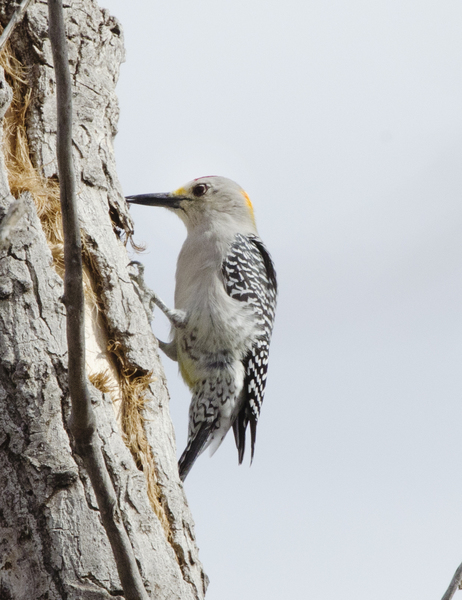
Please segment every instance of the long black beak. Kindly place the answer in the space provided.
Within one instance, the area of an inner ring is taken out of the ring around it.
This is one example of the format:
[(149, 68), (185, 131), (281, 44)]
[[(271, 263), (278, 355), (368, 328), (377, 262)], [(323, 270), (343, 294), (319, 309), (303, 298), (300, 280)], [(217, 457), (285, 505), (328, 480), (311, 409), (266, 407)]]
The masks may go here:
[(181, 201), (187, 199), (186, 197), (182, 196), (174, 195), (167, 193), (153, 193), (149, 194), (144, 194), (125, 197), (127, 202), (141, 205), (152, 206), (157, 206), (171, 208), (180, 208)]

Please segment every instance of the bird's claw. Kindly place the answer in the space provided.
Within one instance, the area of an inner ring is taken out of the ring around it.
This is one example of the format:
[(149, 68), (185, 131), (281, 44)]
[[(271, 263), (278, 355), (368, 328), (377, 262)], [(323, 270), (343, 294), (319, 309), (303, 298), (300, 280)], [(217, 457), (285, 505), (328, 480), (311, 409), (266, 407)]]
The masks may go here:
[(138, 261), (131, 261), (128, 266), (129, 270), (129, 275), (135, 288), (135, 290), (145, 310), (149, 323), (152, 319), (152, 314), (157, 298), (156, 294), (148, 288), (144, 280), (144, 272), (145, 268), (143, 264)]

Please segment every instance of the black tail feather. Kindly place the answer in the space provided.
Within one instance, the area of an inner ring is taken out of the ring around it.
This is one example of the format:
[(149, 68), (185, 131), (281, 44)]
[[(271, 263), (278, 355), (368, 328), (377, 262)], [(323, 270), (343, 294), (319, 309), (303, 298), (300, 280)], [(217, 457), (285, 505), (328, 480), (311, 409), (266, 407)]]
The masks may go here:
[(247, 420), (244, 410), (241, 410), (233, 424), (233, 429), (235, 441), (238, 452), (238, 461), (239, 465), (242, 464), (244, 456), (245, 450)]
[(246, 407), (241, 410), (233, 424), (233, 429), (235, 441), (238, 452), (238, 458), (239, 464), (242, 464), (244, 456), (246, 440), (246, 430), (248, 425), (250, 425), (251, 441), (251, 459), (250, 464), (252, 464), (255, 448), (257, 423), (257, 419), (254, 413)]
[(252, 464), (254, 456), (256, 438), (257, 420), (254, 414), (251, 414), (249, 419), (251, 436), (251, 459), (250, 464)]
[(209, 440), (212, 428), (212, 424), (208, 423), (204, 423), (194, 438), (189, 441), (186, 448), (180, 458), (178, 464), (180, 479), (184, 482), (196, 459), (206, 447)]

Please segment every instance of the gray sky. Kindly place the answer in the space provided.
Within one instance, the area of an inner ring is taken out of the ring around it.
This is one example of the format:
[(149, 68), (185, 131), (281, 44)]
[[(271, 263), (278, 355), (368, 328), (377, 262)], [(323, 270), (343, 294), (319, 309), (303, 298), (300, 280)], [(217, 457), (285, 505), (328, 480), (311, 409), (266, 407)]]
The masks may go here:
[[(193, 512), (202, 561), (211, 579), (208, 600), (265, 600), (311, 598), (318, 600), (434, 600), (441, 597), (462, 557), (462, 201), (462, 9), (461, 2), (322, 0), (221, 0), (100, 0), (123, 24), (127, 54), (118, 87), (121, 111), (116, 147), (119, 174), (125, 194), (168, 191), (200, 175), (224, 175), (237, 181), (249, 193), (255, 208), (260, 234), (274, 257), (281, 287), (271, 355), (267, 391), (259, 424), (254, 464), (239, 466), (231, 435), (213, 457), (201, 456), (186, 481), (186, 492)], [(149, 244), (144, 260), (149, 284), (167, 303), (172, 304), (176, 258), (186, 233), (180, 220), (163, 209), (133, 207), (137, 240)], [(178, 377), (176, 365), (165, 359), (179, 454), (185, 446), (189, 392)], [(153, 331), (165, 339), (169, 327), (157, 311)]]

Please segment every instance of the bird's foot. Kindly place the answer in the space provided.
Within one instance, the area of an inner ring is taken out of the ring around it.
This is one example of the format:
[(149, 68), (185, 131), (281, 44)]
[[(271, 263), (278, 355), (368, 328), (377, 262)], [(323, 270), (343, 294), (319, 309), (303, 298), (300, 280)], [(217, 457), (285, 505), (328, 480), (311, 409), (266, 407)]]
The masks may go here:
[(128, 264), (129, 271), (129, 275), (134, 285), (137, 294), (145, 310), (149, 323), (152, 321), (152, 315), (157, 298), (156, 294), (148, 288), (144, 280), (144, 272), (145, 268), (143, 264), (138, 261), (133, 261)]

